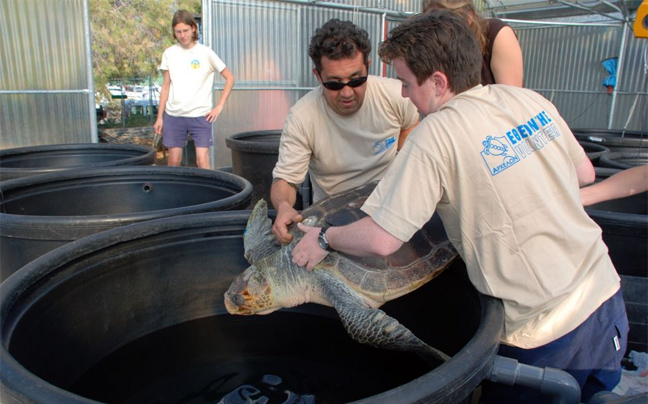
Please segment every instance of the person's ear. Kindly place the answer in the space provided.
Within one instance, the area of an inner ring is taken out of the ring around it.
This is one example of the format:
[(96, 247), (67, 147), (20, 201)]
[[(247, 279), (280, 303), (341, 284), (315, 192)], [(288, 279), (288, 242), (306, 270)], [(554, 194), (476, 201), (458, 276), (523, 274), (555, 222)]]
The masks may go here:
[(322, 83), (322, 81), (319, 73), (318, 72), (316, 67), (315, 66), (312, 70), (313, 73), (316, 78), (316, 80), (320, 83)]
[(439, 96), (449, 90), (449, 81), (446, 75), (439, 71), (435, 71), (430, 78), (433, 82), (435, 86), (435, 95)]

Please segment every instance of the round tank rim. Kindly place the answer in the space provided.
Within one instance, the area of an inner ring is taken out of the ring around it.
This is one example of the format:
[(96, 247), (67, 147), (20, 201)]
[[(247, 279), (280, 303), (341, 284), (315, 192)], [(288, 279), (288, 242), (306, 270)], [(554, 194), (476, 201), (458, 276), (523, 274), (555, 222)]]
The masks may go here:
[[(129, 165), (134, 161), (150, 159), (152, 164), (154, 162), (156, 150), (150, 146), (134, 144), (96, 143), (71, 143), (67, 144), (44, 145), (13, 148), (0, 150), (0, 174), (8, 175), (26, 172), (36, 175), (78, 169), (82, 169), (88, 167), (116, 167)], [(144, 153), (140, 156), (135, 156), (119, 160), (119, 165), (115, 165), (115, 161), (107, 161), (84, 165), (64, 167), (43, 167), (33, 168), (23, 167), (19, 168), (2, 166), (1, 160), (8, 161), (15, 156), (29, 154), (38, 154), (55, 153), (74, 150), (119, 151), (131, 151)]]
[[(615, 222), (619, 222), (619, 220), (623, 220), (624, 222), (635, 223), (639, 226), (644, 226), (648, 225), (648, 215), (645, 215), (633, 213), (627, 213), (604, 210), (589, 206), (584, 208), (590, 217), (599, 219), (608, 220)], [(609, 167), (595, 167), (596, 178), (603, 180), (624, 170), (623, 168)]]
[(640, 149), (644, 149), (648, 148), (648, 132), (643, 131), (610, 129), (596, 128), (572, 128), (571, 131), (578, 140), (584, 140), (593, 143), (602, 145), (613, 148), (620, 147), (627, 147)]
[[(4, 364), (0, 368), (0, 383), (2, 394), (30, 392), (29, 396), (22, 395), (26, 403), (46, 402), (50, 404), (94, 404), (98, 402), (65, 391), (32, 374), (16, 361), (7, 349), (6, 335), (10, 333), (15, 321), (10, 324), (5, 323), (8, 316), (23, 294), (28, 293), (39, 280), (57, 270), (61, 265), (91, 252), (130, 240), (164, 232), (197, 226), (226, 225), (240, 224), (246, 221), (252, 211), (229, 211), (231, 212), (205, 213), (171, 217), (136, 223), (94, 234), (67, 244), (64, 248), (58, 248), (43, 255), (21, 268), (0, 284), (0, 358)], [(496, 353), (504, 322), (503, 306), (500, 300), (484, 295), (476, 291), (482, 304), (481, 324), (475, 334), (465, 346), (450, 361), (406, 384), (371, 397), (366, 398), (354, 403), (380, 402), (380, 399), (394, 395), (401, 395), (404, 387), (411, 394), (424, 397), (425, 392), (420, 389), (429, 385), (439, 379), (437, 372), (449, 372), (457, 370), (470, 375), (469, 379), (463, 379), (458, 382), (464, 383), (474, 381), (476, 388), (490, 368)], [(484, 346), (489, 343), (493, 345), (482, 357), (490, 359), (482, 362), (480, 367), (476, 368), (465, 359), (474, 357), (474, 350), (467, 348), (474, 343)], [(446, 388), (454, 389), (458, 387), (444, 381), (438, 383)], [(53, 398), (51, 393), (60, 394)], [(493, 322), (499, 326), (492, 327)]]
[(570, 128), (571, 132), (576, 135), (581, 135), (579, 136), (590, 134), (594, 136), (611, 137), (615, 137), (624, 138), (628, 135), (628, 138), (638, 138), (640, 139), (645, 137), (648, 141), (648, 132), (639, 130), (622, 130), (618, 129), (596, 128)]
[[(217, 223), (221, 225), (238, 224), (247, 219), (252, 211), (225, 211), (168, 217), (129, 225), (93, 234), (66, 244), (63, 248), (57, 248), (35, 259), (11, 275), (0, 284), (0, 363), (0, 398), (15, 397), (16, 392), (22, 393), (17, 402), (22, 403), (73, 404), (102, 404), (96, 401), (77, 395), (53, 385), (28, 371), (7, 350), (6, 334), (10, 332), (14, 324), (7, 324), (6, 320), (17, 302), (41, 279), (71, 260), (125, 241), (163, 232), (198, 226), (205, 226)], [(36, 390), (34, 386), (41, 387)]]
[(253, 189), (251, 183), (246, 179), (237, 175), (217, 170), (208, 170), (190, 167), (146, 166), (130, 166), (126, 167), (110, 167), (108, 173), (105, 168), (90, 168), (82, 170), (67, 170), (60, 172), (29, 176), (1, 182), (0, 187), (0, 193), (5, 194), (14, 189), (35, 185), (46, 184), (55, 181), (93, 179), (108, 176), (113, 177), (133, 175), (141, 176), (161, 174), (179, 178), (186, 177), (197, 177), (220, 180), (241, 188), (240, 192), (229, 197), (210, 202), (177, 208), (164, 209), (131, 213), (108, 215), (50, 216), (28, 215), (22, 215), (0, 212), (0, 222), (2, 228), (11, 227), (19, 223), (21, 227), (46, 224), (52, 226), (61, 225), (70, 226), (70, 221), (78, 221), (84, 224), (104, 225), (108, 228), (129, 223), (135, 221), (148, 220), (166, 217), (170, 215), (184, 215), (203, 212), (211, 208), (226, 207), (234, 202), (251, 197)]
[(609, 152), (610, 150), (608, 147), (600, 143), (596, 143), (587, 141), (579, 140), (579, 144), (584, 148), (589, 147), (596, 150), (593, 152), (588, 152), (591, 153), (598, 153)]
[[(225, 139), (227, 147), (234, 151), (262, 154), (278, 154), (280, 136), (282, 132), (281, 128), (275, 130), (264, 130), (244, 132), (231, 135)], [(270, 136), (277, 137), (277, 142), (263, 142), (255, 141), (253, 140)]]
[[(645, 165), (648, 160), (648, 149), (640, 148), (635, 149), (637, 150), (616, 152), (612, 151), (607, 153), (603, 153), (600, 157), (599, 161), (601, 166), (615, 168), (626, 169), (638, 166)], [(625, 160), (634, 160), (638, 160), (636, 164), (624, 161)]]
[(622, 222), (628, 224), (635, 225), (639, 227), (644, 227), (648, 226), (648, 215), (645, 215), (633, 213), (629, 213), (615, 212), (604, 210), (597, 209), (586, 207), (585, 210), (590, 217), (599, 219), (608, 220), (618, 224), (618, 223)]
[[(453, 356), (451, 361), (443, 364), (418, 378), (398, 387), (364, 399), (355, 401), (349, 404), (367, 404), (371, 402), (396, 402), (400, 402), (404, 399), (408, 402), (423, 402), (430, 399), (429, 394), (430, 390), (444, 393), (457, 390), (472, 382), (471, 390), (476, 388), (490, 370), (499, 347), (500, 338), (504, 328), (504, 314), (502, 300), (476, 292), (479, 297), (482, 309), (480, 326), (474, 335), (459, 352)], [(438, 377), (440, 373), (459, 374), (465, 377), (456, 377), (451, 380)], [(479, 361), (480, 366), (474, 368), (475, 356), (476, 352), (484, 352)], [(500, 327), (492, 327), (492, 324), (500, 324)], [(402, 397), (405, 391), (409, 393), (406, 397)], [(486, 349), (489, 345), (491, 349)]]

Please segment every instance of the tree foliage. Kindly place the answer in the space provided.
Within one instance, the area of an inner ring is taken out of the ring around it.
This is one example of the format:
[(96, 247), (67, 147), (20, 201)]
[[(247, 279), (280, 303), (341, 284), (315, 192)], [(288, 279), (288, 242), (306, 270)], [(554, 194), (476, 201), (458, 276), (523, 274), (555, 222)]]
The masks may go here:
[(104, 92), (109, 81), (120, 78), (156, 76), (163, 51), (175, 42), (172, 32), (171, 21), (174, 12), (180, 9), (185, 9), (192, 13), (200, 14), (201, 0), (89, 0), (95, 87), (98, 91)]

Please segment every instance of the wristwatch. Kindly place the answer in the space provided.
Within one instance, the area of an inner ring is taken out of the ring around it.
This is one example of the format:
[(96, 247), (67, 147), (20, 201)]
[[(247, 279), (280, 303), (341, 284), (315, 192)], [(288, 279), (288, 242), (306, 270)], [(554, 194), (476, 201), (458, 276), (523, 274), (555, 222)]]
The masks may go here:
[(321, 248), (327, 251), (332, 251), (332, 250), (329, 245), (328, 241), (325, 234), (329, 227), (330, 226), (323, 226), (320, 231), (318, 238), (318, 243)]

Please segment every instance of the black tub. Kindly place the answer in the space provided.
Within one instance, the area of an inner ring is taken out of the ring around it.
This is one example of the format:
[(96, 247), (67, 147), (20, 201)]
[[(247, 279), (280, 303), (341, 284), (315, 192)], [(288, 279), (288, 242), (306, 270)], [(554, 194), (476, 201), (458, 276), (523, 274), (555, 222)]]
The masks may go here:
[(593, 143), (584, 141), (579, 141), (579, 143), (583, 148), (587, 156), (594, 166), (598, 166), (600, 157), (604, 154), (610, 151), (608, 148), (600, 144)]
[(0, 181), (10, 180), (27, 176), (56, 172), (71, 169), (94, 167), (128, 166), (139, 165), (153, 165), (156, 157), (156, 152), (152, 147), (132, 144), (119, 144), (90, 143), (86, 144), (62, 144), (15, 148), (0, 150)]
[(222, 210), (242, 209), (249, 204), (253, 186), (246, 180), (230, 173), (195, 168), (150, 166), (95, 168), (81, 170), (67, 170), (56, 173), (25, 177), (0, 183), (0, 281), (24, 265), (41, 255), (68, 242), (105, 230), (128, 224), (164, 217)]
[[(603, 231), (603, 239), (608, 246), (611, 258), (620, 274), (648, 277), (648, 250), (646, 246), (648, 242), (648, 193), (644, 192), (628, 197), (606, 201), (586, 207), (586, 211), (601, 227)], [(596, 182), (601, 181), (622, 170), (599, 167), (596, 167)]]
[(232, 172), (249, 180), (253, 185), (254, 189), (251, 204), (253, 205), (262, 198), (270, 202), (270, 189), (272, 182), (272, 172), (278, 160), (278, 153), (280, 142), (281, 130), (267, 130), (263, 131), (255, 131), (239, 133), (226, 138), (226, 146), (231, 149), (232, 163)]
[(571, 129), (577, 139), (605, 146), (612, 152), (622, 151), (628, 148), (639, 148), (648, 149), (648, 133), (644, 131), (638, 131), (606, 129), (589, 129), (578, 128)]
[(625, 169), (641, 165), (645, 165), (648, 164), (648, 150), (641, 151), (644, 149), (636, 149), (631, 151), (615, 152), (604, 153), (604, 154), (600, 156), (600, 167)]
[(208, 213), (159, 219), (105, 231), (65, 245), (28, 264), (0, 285), (0, 381), (1, 403), (79, 404), (97, 402), (148, 403), (162, 398), (178, 403), (214, 403), (238, 387), (255, 397), (288, 390), (301, 395), (313, 394), (329, 402), (398, 403), (465, 403), (492, 366), (502, 329), (503, 315), (501, 302), (478, 294), (467, 279), (461, 260), (422, 288), (383, 307), (428, 343), (454, 356), (452, 360), (434, 369), (416, 356), (401, 352), (377, 350), (350, 340), (333, 309), (311, 304), (262, 316), (240, 317), (226, 314), (222, 295), (235, 277), (248, 266), (243, 257), (242, 234), (250, 211)]
[[(608, 247), (610, 256), (622, 280), (622, 288), (630, 325), (630, 331), (628, 339), (628, 351), (632, 350), (643, 352), (648, 351), (648, 306), (645, 299), (648, 294), (648, 226), (648, 193), (644, 192), (629, 197), (607, 201), (587, 207), (586, 210), (590, 217), (601, 227), (603, 240)], [(596, 176), (598, 182), (622, 170), (617, 169), (596, 167)]]
[[(226, 146), (231, 149), (232, 165), (232, 173), (247, 179), (252, 183), (254, 189), (250, 206), (254, 206), (259, 199), (264, 199), (270, 203), (270, 190), (272, 183), (272, 172), (278, 160), (278, 155), (282, 130), (263, 130), (238, 133), (226, 138)], [(300, 210), (310, 205), (311, 193), (308, 178), (302, 186), (296, 200), (295, 209)]]

